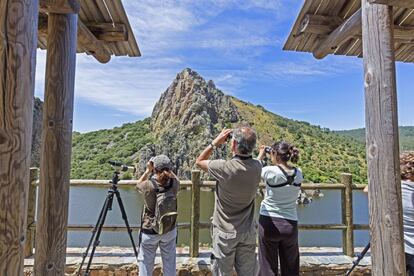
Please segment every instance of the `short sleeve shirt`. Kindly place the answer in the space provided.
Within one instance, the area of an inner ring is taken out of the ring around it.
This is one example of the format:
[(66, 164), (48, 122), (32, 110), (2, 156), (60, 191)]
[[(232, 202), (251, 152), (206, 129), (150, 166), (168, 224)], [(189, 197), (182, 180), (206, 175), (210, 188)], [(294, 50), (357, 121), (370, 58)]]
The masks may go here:
[(257, 189), (260, 182), (260, 177), (262, 166), (261, 162), (252, 158), (243, 160), (238, 158), (228, 160), (213, 160), (209, 162), (208, 170), (212, 177), (217, 180), (214, 211), (213, 218), (213, 224), (224, 232), (237, 234), (238, 233), (245, 233), (251, 230), (254, 225), (254, 205)]

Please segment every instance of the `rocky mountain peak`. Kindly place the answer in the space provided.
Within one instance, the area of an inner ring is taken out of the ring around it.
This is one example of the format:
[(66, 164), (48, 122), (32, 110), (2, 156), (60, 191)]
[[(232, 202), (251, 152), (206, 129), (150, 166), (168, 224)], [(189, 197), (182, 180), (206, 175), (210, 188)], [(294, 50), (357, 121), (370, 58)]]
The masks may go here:
[[(236, 107), (233, 103), (231, 97), (226, 95), (216, 87), (213, 81), (206, 81), (196, 72), (190, 68), (186, 68), (177, 75), (175, 79), (165, 92), (160, 97), (153, 110), (151, 121), (151, 128), (158, 142), (156, 146), (154, 145), (149, 148), (143, 149), (143, 153), (147, 154), (156, 152), (157, 154), (161, 152), (168, 155), (174, 160), (176, 167), (180, 171), (190, 172), (194, 163), (194, 159), (202, 148), (210, 142), (221, 129), (234, 123), (239, 121), (239, 115)], [(145, 156), (141, 156), (140, 160), (145, 159)]]
[(152, 128), (154, 132), (158, 134), (164, 130), (166, 126), (170, 126), (177, 123), (190, 129), (198, 128), (200, 126), (204, 127), (210, 124), (215, 125), (223, 121), (236, 122), (238, 118), (236, 107), (232, 104), (230, 96), (225, 96), (223, 92), (217, 89), (213, 81), (206, 81), (196, 72), (188, 68), (177, 74), (176, 78), (166, 91), (161, 95), (160, 99), (155, 106), (152, 115)]

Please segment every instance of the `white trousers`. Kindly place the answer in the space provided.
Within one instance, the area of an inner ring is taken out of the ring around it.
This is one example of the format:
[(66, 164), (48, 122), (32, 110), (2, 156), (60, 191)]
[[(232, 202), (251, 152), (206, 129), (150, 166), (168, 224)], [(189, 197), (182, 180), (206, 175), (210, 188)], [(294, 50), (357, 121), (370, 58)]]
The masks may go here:
[(153, 276), (154, 265), (156, 252), (159, 245), (160, 249), (163, 267), (163, 276), (176, 276), (176, 246), (177, 228), (169, 232), (162, 235), (155, 234), (151, 235), (143, 233), (138, 255), (139, 273), (140, 276)]

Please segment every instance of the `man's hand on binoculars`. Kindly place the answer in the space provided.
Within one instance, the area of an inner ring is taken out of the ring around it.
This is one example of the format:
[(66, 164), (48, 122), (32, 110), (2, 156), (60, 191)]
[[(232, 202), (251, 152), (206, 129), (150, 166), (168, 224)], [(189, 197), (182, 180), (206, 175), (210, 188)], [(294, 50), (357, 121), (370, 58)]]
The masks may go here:
[(214, 139), (212, 143), (214, 146), (218, 146), (226, 143), (226, 141), (228, 137), (233, 131), (233, 129), (223, 129), (221, 133)]

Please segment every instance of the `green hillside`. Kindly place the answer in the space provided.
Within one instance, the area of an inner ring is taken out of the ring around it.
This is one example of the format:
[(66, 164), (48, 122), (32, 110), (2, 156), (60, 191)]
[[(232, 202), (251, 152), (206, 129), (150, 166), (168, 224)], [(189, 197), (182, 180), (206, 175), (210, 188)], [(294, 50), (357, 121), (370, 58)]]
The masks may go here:
[(339, 180), (339, 176), (341, 172), (353, 173), (355, 183), (366, 183), (367, 176), (366, 173), (367, 169), (365, 159), (365, 153), (364, 146), (353, 139), (339, 135), (326, 129), (311, 125), (306, 122), (296, 121), (282, 117), (267, 111), (262, 107), (242, 102), (234, 98), (232, 99), (243, 118), (254, 126), (258, 133), (259, 137), (259, 143), (270, 144), (274, 141), (283, 139), (295, 144), (301, 150), (301, 157), (299, 165), (304, 172), (305, 180), (317, 183), (325, 183)]
[[(303, 122), (287, 119), (267, 111), (261, 107), (242, 102), (236, 99), (232, 99), (244, 121), (251, 123), (257, 131), (259, 136), (259, 143), (268, 144), (275, 140), (283, 139), (295, 143), (301, 151), (301, 160), (299, 164), (304, 172), (307, 181), (318, 182), (331, 182), (339, 180), (339, 172), (348, 172), (353, 174), (355, 182), (364, 183), (366, 179), (366, 169), (363, 145), (350, 138), (342, 136), (325, 129)], [(143, 146), (154, 142), (150, 130), (150, 118), (133, 123), (129, 123), (116, 128), (97, 131), (82, 134), (75, 132), (73, 138), (72, 179), (108, 179), (111, 175), (111, 169), (107, 161), (113, 159), (132, 164), (137, 157), (137, 153)], [(125, 175), (126, 179), (133, 176)]]
[[(72, 164), (71, 179), (108, 179), (112, 174), (111, 167), (107, 162), (110, 160), (120, 160), (125, 163), (132, 164), (132, 160), (135, 159), (134, 154), (145, 145), (153, 142), (149, 127), (150, 119), (147, 119), (133, 123), (128, 123), (121, 126), (110, 129), (101, 130), (82, 134), (74, 131), (73, 137)], [(128, 178), (133, 177), (130, 175), (124, 175), (123, 178)]]
[[(308, 123), (288, 119), (267, 111), (263, 107), (243, 102), (233, 97), (228, 96), (218, 89), (212, 81), (205, 81), (196, 71), (186, 68), (175, 79), (170, 86), (160, 97), (159, 101), (155, 104), (151, 118), (133, 123), (129, 123), (116, 128), (85, 133), (74, 133), (73, 142), (72, 179), (108, 179), (111, 175), (111, 167), (107, 164), (108, 160), (118, 160), (130, 164), (136, 164), (139, 173), (144, 172), (147, 160), (156, 154), (167, 154), (173, 162), (179, 177), (186, 180), (190, 177), (197, 156), (224, 127), (236, 127), (242, 124), (252, 125), (258, 133), (258, 144), (270, 145), (277, 140), (285, 140), (296, 145), (302, 151), (299, 165), (302, 169), (307, 182), (323, 183), (339, 181), (340, 173), (353, 173), (355, 183), (366, 183), (366, 166), (364, 145), (354, 139)], [(227, 158), (231, 155), (229, 147), (225, 146), (215, 151), (213, 158)], [(209, 179), (209, 174), (203, 174), (203, 179)], [(124, 178), (131, 178), (133, 175), (124, 175)]]
[[(399, 128), (400, 134), (400, 141), (401, 149), (404, 151), (410, 150), (414, 150), (414, 127), (412, 126), (403, 126)], [(336, 131), (336, 133), (354, 138), (355, 139), (361, 143), (365, 144), (365, 128), (361, 128), (357, 129), (348, 130), (340, 131)]]

